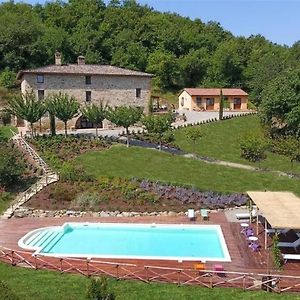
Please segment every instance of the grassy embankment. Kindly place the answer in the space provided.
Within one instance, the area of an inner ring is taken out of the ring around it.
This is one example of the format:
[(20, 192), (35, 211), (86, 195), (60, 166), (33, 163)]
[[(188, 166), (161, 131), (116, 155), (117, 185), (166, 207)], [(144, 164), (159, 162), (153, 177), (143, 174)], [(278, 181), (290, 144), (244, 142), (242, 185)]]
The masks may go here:
[[(175, 131), (175, 144), (182, 149), (188, 152), (193, 152), (203, 156), (233, 162), (258, 166), (258, 163), (252, 163), (240, 157), (240, 141), (242, 137), (251, 132), (259, 135), (263, 135), (263, 130), (260, 124), (258, 116), (250, 116), (240, 117), (228, 120), (200, 125), (203, 130), (203, 137), (196, 142), (195, 145), (187, 138), (185, 132), (189, 129), (184, 128)], [(295, 163), (292, 169), (289, 158), (284, 156), (272, 153), (267, 150), (267, 159), (261, 162), (261, 168), (262, 168), (287, 172), (300, 173), (300, 163)]]
[(300, 185), (298, 179), (291, 179), (287, 177), (275, 175), (270, 173), (257, 172), (215, 165), (205, 163), (182, 157), (160, 152), (156, 150), (152, 150), (134, 147), (127, 148), (119, 145), (113, 147), (108, 150), (99, 152), (89, 152), (78, 157), (75, 161), (81, 164), (86, 168), (87, 172), (97, 177), (104, 176), (115, 176), (129, 178), (144, 178), (155, 181), (159, 181), (182, 185), (193, 186), (205, 191), (232, 192), (245, 192), (251, 190), (271, 190), (275, 191), (286, 190), (294, 192), (300, 196)]
[[(37, 299), (50, 300), (82, 300), (86, 299), (86, 292), (89, 280), (81, 275), (61, 274), (54, 271), (29, 270), (24, 268), (14, 267), (0, 263), (0, 280), (4, 281), (15, 293), (21, 300), (33, 300)], [(141, 299), (150, 300), (178, 300), (188, 299), (192, 300), (203, 299), (241, 299), (245, 300), (252, 299), (297, 299), (297, 296), (287, 295), (276, 295), (261, 291), (253, 292), (244, 292), (238, 289), (215, 288), (211, 290), (207, 288), (188, 286), (179, 287), (175, 285), (165, 284), (149, 284), (133, 281), (118, 281), (113, 279), (109, 279), (109, 288), (116, 296), (116, 300), (137, 300)]]

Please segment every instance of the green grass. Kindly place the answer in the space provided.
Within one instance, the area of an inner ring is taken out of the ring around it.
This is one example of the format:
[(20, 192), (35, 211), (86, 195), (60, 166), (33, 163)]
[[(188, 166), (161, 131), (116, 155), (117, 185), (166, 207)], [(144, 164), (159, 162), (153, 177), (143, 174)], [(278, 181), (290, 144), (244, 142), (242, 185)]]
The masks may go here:
[[(203, 137), (194, 144), (190, 141), (187, 138), (185, 133), (187, 129), (185, 128), (175, 131), (175, 144), (185, 151), (197, 153), (199, 155), (213, 158), (227, 161), (258, 166), (258, 164), (251, 163), (248, 161), (240, 157), (240, 139), (246, 134), (250, 132), (254, 132), (262, 135), (263, 133), (258, 117), (259, 116), (249, 116), (241, 117), (223, 121), (200, 125), (203, 130)], [(293, 169), (291, 169), (291, 164), (289, 158), (287, 157), (269, 152), (267, 152), (267, 159), (261, 162), (261, 167), (263, 168), (288, 172), (300, 173), (300, 164), (295, 162)]]
[(131, 178), (146, 178), (155, 181), (169, 182), (174, 184), (183, 185), (194, 186), (202, 190), (206, 190), (224, 192), (244, 192), (250, 190), (271, 190), (275, 191), (286, 190), (294, 192), (300, 196), (300, 187), (299, 180), (276, 175), (268, 173), (257, 172), (214, 165), (153, 150), (134, 147), (127, 148), (123, 146), (115, 146), (106, 151), (96, 152), (90, 152), (79, 156), (75, 161), (83, 165), (87, 172), (97, 177), (102, 176), (115, 176)]
[[(0, 280), (3, 280), (15, 293), (21, 300), (33, 300), (37, 299), (50, 300), (76, 300), (81, 300), (85, 299), (86, 292), (89, 281), (87, 278), (80, 275), (63, 274), (53, 271), (28, 270), (24, 268), (12, 267), (6, 264), (0, 263)], [(175, 285), (161, 284), (149, 284), (133, 281), (117, 281), (111, 278), (109, 281), (109, 288), (116, 296), (116, 300), (137, 300), (141, 299), (150, 300), (180, 300), (187, 299), (191, 300), (206, 299), (241, 299), (245, 300), (252, 299), (300, 299), (300, 298), (294, 295), (276, 295), (261, 291), (249, 292), (244, 292), (238, 289), (216, 288), (212, 289), (197, 287), (179, 287)]]
[(10, 203), (13, 199), (13, 194), (11, 193), (5, 193), (1, 195), (0, 196), (0, 214), (1, 214), (8, 208)]
[(9, 130), (12, 130), (16, 132), (17, 132), (17, 129), (15, 127), (11, 126), (0, 126), (0, 135), (2, 135), (6, 138), (10, 138), (12, 135), (11, 131)]

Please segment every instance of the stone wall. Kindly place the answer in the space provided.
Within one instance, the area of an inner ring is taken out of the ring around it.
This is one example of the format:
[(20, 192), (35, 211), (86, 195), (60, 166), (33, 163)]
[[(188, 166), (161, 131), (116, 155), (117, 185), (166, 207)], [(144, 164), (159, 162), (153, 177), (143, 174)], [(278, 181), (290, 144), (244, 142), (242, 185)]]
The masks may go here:
[[(21, 84), (21, 89), (22, 93), (29, 91), (34, 91), (37, 95), (39, 90), (44, 90), (44, 96), (46, 97), (56, 93), (62, 92), (74, 96), (83, 106), (86, 102), (86, 91), (91, 91), (91, 102), (96, 104), (102, 101), (112, 107), (124, 105), (142, 107), (147, 114), (151, 90), (151, 77), (135, 76), (99, 75), (91, 75), (91, 84), (85, 84), (85, 75), (53, 74), (44, 74), (44, 83), (37, 83), (37, 76), (34, 74), (24, 74), (23, 80)], [(69, 122), (69, 127), (73, 127), (78, 119), (78, 117)], [(141, 89), (141, 93), (140, 97), (136, 97), (136, 88)], [(48, 127), (48, 118), (44, 118), (43, 123)]]

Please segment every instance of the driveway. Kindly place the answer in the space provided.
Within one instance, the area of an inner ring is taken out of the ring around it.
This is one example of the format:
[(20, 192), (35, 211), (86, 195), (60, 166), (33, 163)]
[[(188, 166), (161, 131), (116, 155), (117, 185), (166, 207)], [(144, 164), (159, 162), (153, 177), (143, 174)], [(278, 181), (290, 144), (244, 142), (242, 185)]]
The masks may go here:
[[(205, 121), (210, 119), (219, 118), (219, 112), (217, 111), (210, 111), (212, 112), (207, 111), (199, 112), (196, 111), (180, 110), (175, 111), (177, 112), (181, 115), (185, 114), (187, 119), (187, 121), (185, 122), (178, 122), (173, 125), (178, 126), (178, 125), (194, 123)], [(248, 114), (248, 112), (225, 112), (224, 111), (223, 116), (236, 115), (244, 114)]]
[[(172, 124), (175, 128), (176, 127), (186, 124), (191, 124), (204, 121), (211, 119), (217, 118), (218, 120), (219, 114), (218, 112), (200, 112), (184, 110), (177, 110), (176, 112), (180, 114), (181, 115), (184, 113), (186, 116), (187, 120), (186, 122), (180, 121), (176, 122)], [(98, 130), (98, 134), (102, 136), (117, 137), (125, 130), (122, 128), (114, 128), (112, 129), (100, 129)], [(68, 133), (75, 134), (80, 134), (95, 135), (95, 129), (77, 129), (76, 131), (68, 130)], [(224, 112), (223, 116), (235, 115), (246, 114), (249, 112)], [(130, 131), (135, 130), (133, 131), (138, 131), (138, 130), (142, 131), (143, 127), (130, 127)], [(58, 134), (64, 134), (64, 131), (60, 130), (62, 131), (57, 131)]]

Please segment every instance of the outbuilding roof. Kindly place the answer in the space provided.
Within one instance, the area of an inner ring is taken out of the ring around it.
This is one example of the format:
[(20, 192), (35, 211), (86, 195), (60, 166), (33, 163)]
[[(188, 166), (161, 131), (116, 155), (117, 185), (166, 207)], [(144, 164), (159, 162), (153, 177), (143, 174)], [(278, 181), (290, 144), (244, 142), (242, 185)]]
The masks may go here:
[(24, 74), (66, 74), (89, 75), (106, 75), (127, 76), (136, 76), (149, 77), (153, 77), (153, 74), (132, 70), (117, 67), (109, 65), (99, 65), (79, 64), (81, 65), (75, 64), (69, 64), (65, 65), (51, 65), (43, 67), (31, 69), (23, 70), (18, 73), (17, 79), (21, 79)]
[(275, 229), (300, 229), (300, 200), (297, 196), (290, 192), (257, 192), (249, 191), (247, 193), (252, 200), (256, 205), (271, 226)]
[[(184, 91), (186, 91), (189, 95), (194, 96), (219, 96), (220, 94), (221, 89), (219, 88), (185, 88)], [(247, 96), (248, 94), (244, 91), (242, 89), (232, 88), (222, 88), (222, 92), (224, 96)]]

